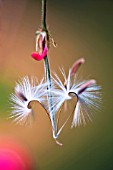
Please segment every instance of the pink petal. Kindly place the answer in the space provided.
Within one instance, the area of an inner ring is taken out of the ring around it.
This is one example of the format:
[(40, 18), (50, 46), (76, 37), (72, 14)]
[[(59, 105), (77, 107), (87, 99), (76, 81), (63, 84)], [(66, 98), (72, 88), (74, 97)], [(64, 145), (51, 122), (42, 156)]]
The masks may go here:
[(43, 59), (44, 59), (44, 58), (47, 54), (47, 48), (45, 47), (42, 54), (40, 55), (39, 53), (35, 52), (34, 51), (31, 55), (34, 59), (39, 61)]

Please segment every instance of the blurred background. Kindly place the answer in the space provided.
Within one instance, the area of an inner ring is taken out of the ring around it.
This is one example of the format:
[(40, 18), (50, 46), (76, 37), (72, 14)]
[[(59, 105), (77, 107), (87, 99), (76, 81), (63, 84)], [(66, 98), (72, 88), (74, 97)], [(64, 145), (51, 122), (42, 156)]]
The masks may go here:
[(63, 169), (68, 170), (95, 170), (99, 169), (106, 170), (113, 170), (113, 90), (113, 0), (80, 0), (71, 1), (49, 0), (47, 2), (47, 25), (53, 38), (58, 45), (57, 49), (51, 46), (49, 53), (49, 58), (51, 70), (57, 72), (61, 76), (59, 69), (59, 67), (64, 67), (67, 74), (69, 69), (75, 60), (81, 57), (85, 58), (86, 62), (80, 69), (81, 77), (92, 78), (96, 79), (98, 84), (102, 86), (103, 103), (101, 107), (101, 111), (95, 113), (93, 122), (84, 127), (70, 129), (71, 123), (71, 119), (68, 123), (60, 135), (59, 140), (63, 143), (63, 147), (59, 147), (52, 138), (51, 128), (49, 120), (46, 114), (39, 104), (35, 106), (36, 112), (36, 118), (33, 123), (32, 127), (22, 127), (11, 123), (9, 116), (11, 112), (9, 100), (9, 95), (14, 92), (15, 81), (26, 75), (31, 76), (37, 76), (39, 81), (43, 77), (44, 73), (43, 65), (43, 61), (37, 62), (31, 58), (31, 54), (35, 49), (35, 31), (40, 27), (41, 17), (41, 0), (0, 0), (0, 137), (11, 138), (16, 140), (26, 147), (32, 155), (32, 159), (36, 162), (36, 169), (45, 170), (59, 170)]

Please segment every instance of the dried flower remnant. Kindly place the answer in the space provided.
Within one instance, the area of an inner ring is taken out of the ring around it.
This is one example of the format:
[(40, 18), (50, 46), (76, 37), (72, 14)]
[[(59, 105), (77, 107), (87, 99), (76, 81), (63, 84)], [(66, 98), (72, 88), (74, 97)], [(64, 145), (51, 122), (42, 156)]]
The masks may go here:
[(52, 37), (50, 33), (48, 33), (49, 37), (49, 47), (51, 43), (53, 46), (54, 47), (56, 48), (57, 46), (57, 44)]
[(29, 80), (29, 79), (27, 76), (23, 78), (21, 82), (17, 83), (15, 89), (15, 94), (13, 94), (10, 96), (10, 100), (12, 103), (12, 108), (13, 110), (11, 116), (10, 116), (11, 118), (14, 117), (14, 121), (15, 121), (20, 124), (31, 124), (32, 120), (34, 114), (30, 104), (33, 101), (37, 101), (44, 107), (43, 103), (45, 102), (45, 91), (46, 85), (47, 84), (43, 83), (43, 79), (36, 87), (34, 79)]
[(34, 59), (39, 61), (43, 59), (44, 59), (44, 58), (47, 54), (48, 49), (49, 45), (48, 35), (47, 35), (46, 31), (39, 30), (41, 31), (36, 31), (36, 52), (34, 52), (31, 54)]
[(36, 31), (36, 52), (33, 52), (31, 55), (34, 59), (39, 61), (43, 59), (44, 59), (45, 55), (46, 56), (50, 46), (50, 42), (55, 48), (57, 45), (51, 36), (46, 29), (46, 31), (44, 31), (40, 29), (39, 31)]

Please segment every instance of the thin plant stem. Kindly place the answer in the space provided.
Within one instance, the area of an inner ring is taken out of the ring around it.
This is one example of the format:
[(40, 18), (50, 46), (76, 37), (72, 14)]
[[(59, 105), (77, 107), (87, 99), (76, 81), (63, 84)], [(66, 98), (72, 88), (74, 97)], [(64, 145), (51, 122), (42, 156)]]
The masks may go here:
[[(47, 84), (48, 96), (48, 101), (50, 113), (50, 117), (52, 125), (53, 135), (54, 138), (57, 138), (56, 134), (57, 132), (57, 128), (55, 119), (55, 115), (53, 105), (51, 90), (52, 86), (51, 77), (50, 71), (49, 62), (47, 55), (46, 55), (44, 59), (45, 72)], [(42, 0), (42, 22), (41, 20), (42, 24), (41, 22), (42, 26), (42, 30), (46, 31), (48, 37), (48, 31), (46, 25), (46, 0)]]
[(42, 29), (47, 30), (46, 25), (46, 0), (42, 0), (42, 19), (41, 23), (42, 25)]

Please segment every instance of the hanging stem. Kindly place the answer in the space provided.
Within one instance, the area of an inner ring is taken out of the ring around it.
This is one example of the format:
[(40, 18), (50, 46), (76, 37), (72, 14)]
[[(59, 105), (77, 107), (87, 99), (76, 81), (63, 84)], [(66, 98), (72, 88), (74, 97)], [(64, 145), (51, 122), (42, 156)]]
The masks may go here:
[(46, 30), (47, 29), (46, 26), (46, 0), (42, 0), (42, 22), (41, 20), (42, 24), (41, 22), (42, 26), (42, 29)]
[[(54, 138), (57, 138), (56, 133), (57, 135), (57, 128), (55, 119), (55, 115), (53, 107), (53, 104), (51, 91), (52, 85), (50, 71), (49, 63), (48, 58), (47, 56), (44, 57), (45, 71), (46, 79), (47, 83), (48, 97), (48, 101), (50, 113), (50, 117), (52, 125), (53, 135)], [(46, 25), (46, 0), (42, 0), (42, 24), (41, 22), (42, 26), (42, 30), (44, 30), (47, 34), (48, 37), (48, 31)]]

